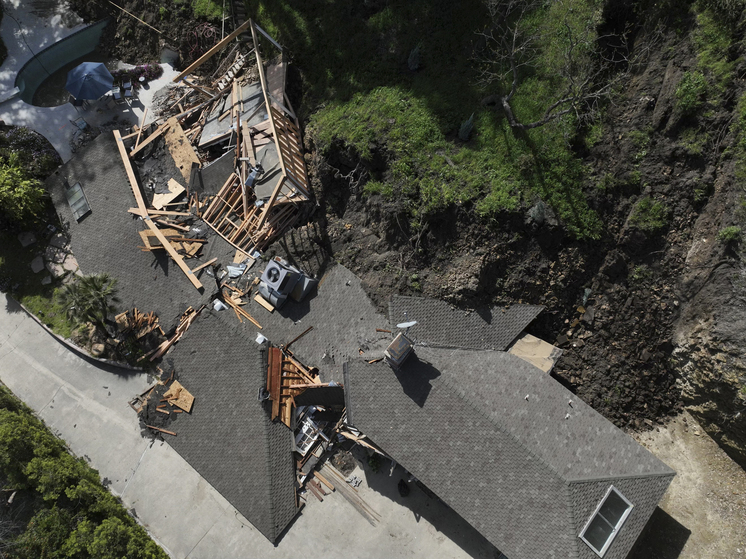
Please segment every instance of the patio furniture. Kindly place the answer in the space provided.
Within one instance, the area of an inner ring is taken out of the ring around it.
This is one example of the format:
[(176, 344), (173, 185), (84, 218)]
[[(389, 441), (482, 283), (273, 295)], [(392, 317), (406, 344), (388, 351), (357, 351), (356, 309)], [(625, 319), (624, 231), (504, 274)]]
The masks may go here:
[(122, 87), (126, 92), (126, 90), (130, 90), (132, 88), (132, 84), (130, 80), (128, 80), (122, 82)]
[(83, 117), (79, 117), (79, 118), (69, 121), (73, 124), (81, 131), (85, 130), (88, 126), (88, 124)]

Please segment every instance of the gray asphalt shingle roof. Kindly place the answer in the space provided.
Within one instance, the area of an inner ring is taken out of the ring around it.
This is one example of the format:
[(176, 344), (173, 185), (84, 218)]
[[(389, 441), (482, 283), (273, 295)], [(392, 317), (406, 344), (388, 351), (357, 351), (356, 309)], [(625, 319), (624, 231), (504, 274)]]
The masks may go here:
[[(79, 151), (73, 159), (64, 165), (47, 180), (46, 185), (60, 219), (68, 224), (71, 237), (71, 249), (77, 260), (83, 274), (107, 273), (116, 278), (121, 310), (136, 307), (143, 312), (155, 311), (166, 331), (175, 324), (182, 312), (191, 305), (196, 308), (216, 291), (215, 282), (202, 270), (197, 275), (205, 286), (202, 293), (195, 289), (183, 273), (164, 251), (143, 252), (139, 247), (143, 244), (138, 232), (146, 228), (142, 221), (126, 211), (137, 204), (112, 134), (105, 132)], [(199, 260), (188, 260), (188, 266), (193, 267), (215, 256), (232, 259), (235, 249), (203, 224), (199, 234), (209, 239)], [(78, 223), (74, 218), (65, 197), (64, 178), (72, 185), (80, 181), (90, 205), (92, 212)]]
[(348, 363), (344, 378), (349, 421), (410, 471), (511, 559), (543, 557), (587, 557), (588, 547), (576, 536), (611, 483), (621, 488), (636, 507), (605, 557), (625, 557), (675, 473), (545, 373), (512, 355), (493, 351), (468, 351), (418, 347), (398, 373), (383, 363), (369, 364), (356, 358)]
[(233, 315), (206, 310), (201, 313), (169, 355), (180, 381), (195, 397), (192, 413), (180, 415), (171, 426), (178, 436), (168, 438), (168, 443), (265, 536), (274, 543), (297, 513), (294, 490), (295, 466), (292, 454), (293, 434), (284, 424), (270, 421), (269, 408), (257, 400), (258, 389), (265, 385), (267, 363), (266, 346), (257, 344), (237, 328)]
[(426, 298), (394, 295), (389, 304), (389, 318), (392, 326), (409, 321), (419, 321), (409, 332), (418, 344), (441, 347), (481, 350), (486, 349), (505, 350), (526, 327), (533, 321), (543, 308), (539, 306), (525, 305), (514, 305), (506, 309), (498, 307), (491, 309), (484, 308), (469, 312), (456, 309), (444, 301)]

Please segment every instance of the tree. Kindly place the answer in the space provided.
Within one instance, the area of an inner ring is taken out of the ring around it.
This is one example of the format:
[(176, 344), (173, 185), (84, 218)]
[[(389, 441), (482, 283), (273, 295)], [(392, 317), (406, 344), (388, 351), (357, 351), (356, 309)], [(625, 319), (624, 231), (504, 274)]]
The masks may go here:
[(109, 315), (115, 313), (117, 309), (111, 304), (120, 302), (116, 295), (116, 281), (107, 274), (82, 276), (74, 282), (65, 286), (61, 291), (59, 296), (60, 304), (66, 308), (67, 315), (73, 324), (79, 326), (89, 322), (93, 323), (100, 333), (106, 334), (106, 322)]
[(45, 194), (38, 181), (29, 177), (21, 165), (18, 154), (13, 152), (6, 161), (0, 163), (0, 208), (7, 218), (15, 222), (20, 223), (36, 217), (41, 213), (44, 207), (43, 199)]
[[(600, 37), (596, 31), (601, 21), (601, 7), (592, 0), (557, 0), (549, 4), (541, 0), (484, 0), (491, 19), (491, 26), (480, 34), (485, 40), (485, 47), (477, 58), (480, 68), (480, 85), (490, 88), (497, 86), (499, 93), (495, 96), (512, 128), (523, 130), (537, 128), (566, 115), (574, 114), (580, 123), (594, 116), (599, 101), (607, 97), (621, 78), (622, 73), (612, 74), (613, 61), (599, 45), (618, 43), (612, 50), (615, 54), (621, 52), (625, 37), (613, 35)], [(541, 116), (530, 122), (523, 122), (514, 112), (514, 99), (524, 80), (531, 75), (548, 83), (550, 88), (556, 92)]]

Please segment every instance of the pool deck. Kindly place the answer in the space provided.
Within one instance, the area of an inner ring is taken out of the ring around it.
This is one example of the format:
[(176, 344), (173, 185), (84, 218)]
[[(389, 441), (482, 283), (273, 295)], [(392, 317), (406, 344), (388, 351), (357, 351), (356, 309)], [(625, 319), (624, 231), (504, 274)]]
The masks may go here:
[[(42, 18), (36, 13), (42, 11), (35, 1), (5, 0), (4, 5), (5, 12), (0, 29), (0, 34), (8, 50), (8, 56), (0, 68), (0, 119), (9, 125), (25, 126), (42, 134), (52, 143), (64, 162), (69, 161), (73, 155), (71, 141), (78, 130), (73, 121), (82, 116), (90, 126), (96, 127), (113, 120), (116, 116), (119, 122), (127, 121), (133, 124), (139, 122), (145, 109), (152, 102), (153, 94), (173, 79), (178, 74), (169, 64), (162, 65), (164, 72), (162, 77), (149, 83), (147, 89), (141, 87), (137, 99), (131, 105), (125, 104), (110, 108), (104, 100), (92, 103), (88, 109), (76, 108), (69, 103), (56, 107), (37, 107), (26, 103), (17, 97), (13, 97), (16, 74), (30, 58), (43, 49), (85, 27), (81, 20), (69, 11), (49, 14)], [(121, 62), (120, 67), (132, 67)], [(155, 117), (148, 113), (148, 121)]]

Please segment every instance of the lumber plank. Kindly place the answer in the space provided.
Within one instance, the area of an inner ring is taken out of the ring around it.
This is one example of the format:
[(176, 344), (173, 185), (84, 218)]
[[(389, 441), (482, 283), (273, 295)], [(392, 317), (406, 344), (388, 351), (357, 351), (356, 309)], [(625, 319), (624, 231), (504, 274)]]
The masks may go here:
[(203, 289), (203, 284), (196, 277), (190, 268), (184, 263), (183, 259), (170, 244), (168, 240), (160, 231), (149, 217), (144, 219), (144, 221), (149, 228), (154, 232), (156, 237), (160, 240), (166, 250), (177, 265), (184, 273), (193, 285), (198, 289)]
[(141, 135), (144, 128), (145, 121), (148, 111), (148, 107), (146, 107), (144, 111), (137, 135), (134, 147), (134, 149), (136, 149), (140, 141)]
[(260, 305), (265, 308), (268, 312), (272, 313), (275, 309), (267, 300), (258, 293), (257, 293), (254, 298), (255, 301)]
[(191, 73), (211, 58), (252, 24), (252, 20), (249, 19), (226, 37), (215, 45), (173, 79), (173, 82), (177, 82), (183, 79), (187, 75)]
[(174, 436), (178, 436), (175, 432), (167, 430), (146, 424), (146, 428), (147, 427), (156, 431), (160, 432)]
[(118, 149), (129, 180), (139, 209), (144, 218), (148, 215), (147, 208), (141, 192), (139, 184), (135, 175), (120, 133), (118, 130), (114, 130), (113, 132)]
[(307, 486), (310, 490), (313, 495), (321, 502), (323, 502), (323, 498), (318, 490), (311, 484), (307, 484)]
[(217, 260), (217, 258), (212, 258), (212, 259), (192, 269), (192, 272), (195, 273), (200, 270), (210, 265), (215, 263)]
[(138, 145), (137, 148), (132, 150), (129, 154), (129, 158), (133, 158), (134, 156), (148, 145), (159, 137), (165, 132), (168, 127), (168, 122), (162, 124), (149, 136)]
[(329, 482), (320, 472), (314, 470), (313, 474), (315, 478), (316, 478), (329, 488), (331, 491), (335, 491), (335, 489), (334, 485)]
[[(188, 212), (184, 212), (161, 210), (157, 210), (149, 209), (147, 213), (151, 215), (158, 216), (191, 216), (192, 214)], [(128, 212), (138, 216), (141, 215), (139, 208), (129, 208)]]

